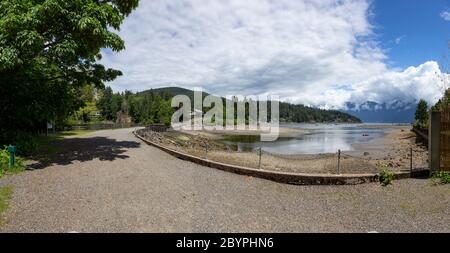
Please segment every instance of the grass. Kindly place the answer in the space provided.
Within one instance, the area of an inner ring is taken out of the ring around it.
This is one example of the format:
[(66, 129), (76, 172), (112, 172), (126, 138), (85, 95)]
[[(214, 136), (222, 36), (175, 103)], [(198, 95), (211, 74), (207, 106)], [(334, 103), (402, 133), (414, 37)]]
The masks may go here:
[(8, 209), (11, 196), (12, 196), (13, 190), (12, 186), (5, 186), (0, 188), (0, 215), (1, 215)]
[(59, 133), (58, 135), (63, 137), (74, 136), (81, 136), (89, 134), (94, 132), (97, 130), (74, 130), (70, 131), (64, 131)]
[(56, 134), (50, 134), (47, 136), (40, 136), (36, 137), (37, 146), (37, 150), (31, 154), (23, 158), (23, 157), (16, 156), (16, 165), (13, 167), (9, 167), (9, 155), (8, 151), (4, 148), (0, 148), (0, 178), (7, 174), (16, 174), (24, 171), (25, 167), (24, 162), (24, 158), (28, 160), (32, 160), (36, 159), (43, 163), (49, 162), (51, 156), (60, 152), (62, 152), (64, 147), (61, 145), (55, 145), (54, 143), (67, 137), (74, 137), (86, 135), (96, 131), (94, 130), (76, 130), (74, 131), (67, 131), (59, 132)]
[(38, 142), (38, 156), (44, 156), (61, 152), (63, 147), (59, 145), (55, 145), (51, 144), (56, 141), (61, 140), (67, 137), (77, 137), (89, 134), (94, 132), (97, 130), (74, 130), (72, 131), (65, 131), (59, 132), (56, 134), (51, 134), (47, 136), (39, 136), (37, 140)]
[(189, 137), (184, 135), (179, 135), (181, 136), (177, 136), (176, 138), (182, 141), (188, 141), (191, 139)]
[(94, 132), (97, 130), (72, 130), (70, 131), (65, 131), (59, 132), (55, 134), (50, 134), (47, 136), (39, 136), (38, 138), (38, 142), (39, 146), (45, 146), (49, 144), (53, 141), (62, 139), (66, 137), (76, 137), (86, 135)]

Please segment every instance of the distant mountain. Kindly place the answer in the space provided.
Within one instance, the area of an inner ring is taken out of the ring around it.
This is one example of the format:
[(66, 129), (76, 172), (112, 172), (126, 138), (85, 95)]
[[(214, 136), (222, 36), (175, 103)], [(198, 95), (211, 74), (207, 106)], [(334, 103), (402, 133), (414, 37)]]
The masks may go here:
[(385, 104), (381, 104), (374, 102), (369, 101), (357, 107), (354, 103), (347, 103), (347, 110), (342, 111), (350, 114), (359, 118), (364, 122), (369, 123), (410, 123), (414, 122), (414, 117), (416, 104), (410, 103), (404, 104), (399, 101), (394, 103), (389, 106)]
[(280, 120), (286, 122), (325, 122), (348, 123), (360, 123), (361, 121), (357, 116), (351, 115), (345, 112), (334, 110), (327, 110), (310, 107), (299, 104), (293, 104), (282, 102), (280, 104)]
[[(139, 96), (139, 94), (144, 95), (150, 93), (159, 94), (157, 95), (166, 94), (170, 95), (170, 97), (173, 97), (177, 95), (184, 95), (188, 96), (192, 101), (194, 97), (194, 91), (192, 90), (187, 89), (179, 87), (162, 87), (164, 88), (160, 88), (152, 89), (148, 90), (137, 93)], [(208, 96), (209, 94), (205, 92), (203, 92), (203, 97)]]
[[(325, 122), (348, 123), (358, 123), (362, 121), (356, 116), (353, 116), (345, 112), (334, 110), (325, 110), (307, 106), (282, 102), (280, 104), (280, 120), (284, 122)], [(184, 95), (188, 96), (193, 103), (194, 91), (188, 89), (177, 87), (165, 87), (163, 88), (151, 89), (137, 93), (136, 95), (145, 95), (151, 93), (157, 94), (162, 97), (167, 99), (177, 95)], [(208, 93), (203, 92), (203, 97), (208, 96)], [(225, 101), (225, 97), (221, 99)]]

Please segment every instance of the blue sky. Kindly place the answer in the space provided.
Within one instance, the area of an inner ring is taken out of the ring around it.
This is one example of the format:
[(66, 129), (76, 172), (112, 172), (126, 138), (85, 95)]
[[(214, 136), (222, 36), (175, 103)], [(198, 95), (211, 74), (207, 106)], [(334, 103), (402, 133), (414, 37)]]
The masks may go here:
[(118, 53), (105, 52), (102, 62), (108, 66), (122, 70), (125, 75), (110, 83), (114, 90), (122, 91), (126, 89), (136, 91), (168, 86), (179, 86), (187, 88), (200, 88), (215, 95), (277, 95), (283, 100), (322, 108), (345, 109), (347, 101), (360, 106), (368, 101), (398, 106), (412, 104), (422, 98), (433, 104), (442, 96), (443, 89), (450, 83), (450, 76), (442, 72), (450, 67), (444, 58), (449, 55), (448, 42), (450, 38), (450, 0), (391, 0), (245, 0), (156, 0), (140, 2), (140, 6), (125, 21), (119, 34), (125, 40), (126, 50)]
[[(395, 67), (405, 68), (409, 66), (416, 66), (424, 62), (431, 60), (438, 61), (442, 66), (444, 57), (449, 55), (448, 42), (450, 39), (450, 22), (441, 17), (441, 12), (450, 11), (450, 0), (444, 0), (375, 0), (372, 6), (374, 25), (377, 26), (376, 31), (379, 35), (382, 41), (382, 45), (388, 50), (389, 59), (389, 63)], [(396, 41), (397, 38), (401, 39), (397, 45)]]

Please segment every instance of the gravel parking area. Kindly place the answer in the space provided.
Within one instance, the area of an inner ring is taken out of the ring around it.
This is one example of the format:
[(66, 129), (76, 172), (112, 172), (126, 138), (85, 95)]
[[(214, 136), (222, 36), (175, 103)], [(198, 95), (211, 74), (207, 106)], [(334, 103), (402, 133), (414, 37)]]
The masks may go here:
[(433, 186), (427, 179), (411, 179), (395, 181), (392, 186), (382, 187), (377, 183), (352, 186), (305, 186), (285, 185), (261, 179), (238, 175), (201, 166), (177, 159), (136, 139), (131, 133), (132, 129), (98, 131), (81, 137), (63, 139), (56, 144), (64, 147), (51, 166), (22, 173), (0, 179), (0, 186), (11, 185), (14, 190), (10, 207), (3, 216), (4, 221), (0, 228), (2, 232), (228, 232), (450, 232), (450, 186)]

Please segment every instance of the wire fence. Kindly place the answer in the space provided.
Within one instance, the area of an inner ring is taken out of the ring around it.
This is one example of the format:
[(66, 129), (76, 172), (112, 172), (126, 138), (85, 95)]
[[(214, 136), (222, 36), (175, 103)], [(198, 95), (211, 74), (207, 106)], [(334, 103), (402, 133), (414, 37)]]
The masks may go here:
[(339, 150), (335, 153), (301, 155), (290, 155), (273, 153), (265, 151), (260, 147), (256, 148), (251, 151), (236, 151), (228, 148), (226, 151), (209, 148), (206, 143), (202, 157), (215, 161), (261, 169), (302, 173), (352, 174), (376, 173), (380, 171), (381, 166), (386, 166), (392, 170), (397, 172), (406, 171), (412, 172), (422, 170), (428, 168), (428, 152), (425, 148), (407, 147), (399, 149), (392, 149), (388, 150), (384, 149), (365, 151), (343, 151)]

